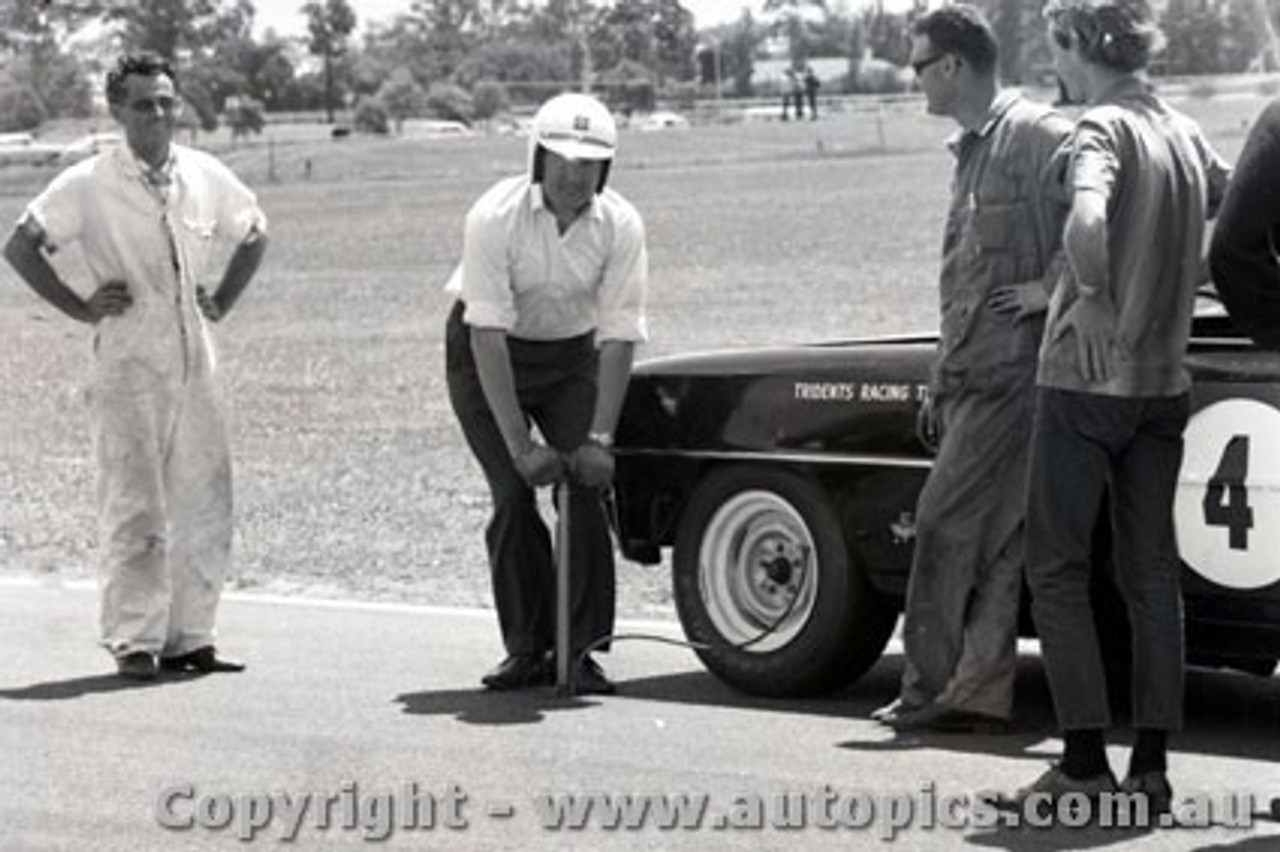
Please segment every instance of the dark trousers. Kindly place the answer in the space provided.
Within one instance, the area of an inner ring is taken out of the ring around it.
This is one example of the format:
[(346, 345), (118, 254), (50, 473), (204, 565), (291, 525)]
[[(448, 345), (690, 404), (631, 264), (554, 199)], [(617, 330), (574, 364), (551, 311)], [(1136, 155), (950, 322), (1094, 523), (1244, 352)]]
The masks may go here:
[[(472, 451), (482, 468), (492, 496), (493, 514), (485, 532), (494, 598), (505, 647), (509, 654), (538, 654), (554, 648), (556, 579), (550, 535), (539, 512), (534, 491), (519, 476), (483, 394), (470, 345), (469, 329), (462, 320), (463, 306), (459, 301), (450, 314), (446, 330), (446, 370), (450, 401)], [(592, 334), (548, 343), (508, 338), (518, 400), (526, 417), (534, 422), (550, 446), (566, 454), (581, 446), (589, 430), (595, 403), (598, 359)], [(574, 486), (570, 498), (571, 642), (575, 652), (612, 633), (615, 602), (615, 579), (612, 543), (600, 492)]]
[(783, 94), (782, 105), (782, 120), (789, 120), (789, 110), (793, 102), (797, 119), (802, 119), (804, 115), (804, 96), (802, 92), (787, 91)]
[(1027, 523), (1027, 575), (1034, 617), (1060, 728), (1067, 730), (1106, 728), (1111, 722), (1103, 663), (1089, 595), (1093, 533), (1104, 495), (1109, 496), (1115, 579), (1129, 615), (1133, 649), (1133, 723), (1138, 727), (1177, 730), (1182, 723), (1184, 672), (1180, 563), (1173, 526), (1173, 502), (1183, 451), (1182, 434), (1189, 416), (1189, 396), (1133, 399), (1039, 388), (1031, 446)]

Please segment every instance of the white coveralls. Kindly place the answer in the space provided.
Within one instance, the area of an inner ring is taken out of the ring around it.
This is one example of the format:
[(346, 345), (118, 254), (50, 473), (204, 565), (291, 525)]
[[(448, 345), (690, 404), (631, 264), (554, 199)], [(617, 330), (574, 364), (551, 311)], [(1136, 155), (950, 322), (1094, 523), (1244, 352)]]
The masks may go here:
[(253, 195), (224, 165), (205, 153), (175, 145), (165, 181), (155, 186), (126, 145), (70, 167), (27, 207), (27, 215), (43, 229), (50, 250), (78, 242), (95, 288), (110, 280), (124, 280), (134, 301), (122, 315), (104, 317), (95, 329), (89, 398), (98, 471), (99, 567), (102, 582), (101, 643), (117, 657), (139, 650), (173, 657), (213, 643), (216, 608), (229, 566), (232, 534), (231, 469), (227, 436), (215, 386), (213, 344), (196, 301), (196, 290), (216, 239), (240, 241), (254, 229), (265, 231), (266, 220)]

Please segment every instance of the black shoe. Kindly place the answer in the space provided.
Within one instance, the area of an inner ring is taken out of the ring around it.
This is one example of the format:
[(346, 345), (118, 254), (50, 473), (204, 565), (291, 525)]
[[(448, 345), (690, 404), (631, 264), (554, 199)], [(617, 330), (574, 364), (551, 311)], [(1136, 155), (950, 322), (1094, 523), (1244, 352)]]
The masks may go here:
[(1170, 813), (1173, 799), (1173, 792), (1165, 772), (1156, 770), (1135, 775), (1130, 774), (1120, 784), (1121, 792), (1134, 796), (1146, 796), (1148, 814), (1154, 817)]
[(542, 654), (513, 654), (504, 659), (499, 665), (482, 677), (481, 682), (484, 687), (498, 691), (515, 690), (533, 687), (553, 685), (554, 679), (554, 670), (547, 657)]
[(906, 715), (917, 712), (922, 709), (924, 705), (915, 704), (902, 697), (898, 697), (888, 704), (873, 710), (870, 715), (870, 719), (890, 726), (894, 721)]
[(900, 732), (921, 731), (939, 733), (965, 733), (992, 734), (1007, 733), (1009, 729), (1008, 720), (999, 717), (938, 704), (930, 704), (912, 711), (907, 711), (882, 719), (883, 723)]
[(218, 656), (214, 646), (210, 645), (201, 647), (188, 653), (170, 657), (161, 657), (160, 668), (167, 672), (183, 672), (192, 671), (200, 673), (229, 672), (242, 672), (247, 666), (242, 662)]
[(120, 677), (128, 680), (149, 681), (156, 679), (158, 672), (154, 655), (148, 652), (136, 651), (117, 658), (117, 670)]
[(998, 809), (1026, 814), (1029, 800), (1034, 794), (1037, 798), (1036, 804), (1041, 813), (1056, 813), (1057, 801), (1068, 794), (1083, 795), (1096, 805), (1103, 794), (1115, 794), (1119, 789), (1115, 777), (1109, 770), (1101, 774), (1083, 779), (1072, 778), (1062, 770), (1060, 764), (1054, 764), (1030, 786), (1018, 790), (1013, 796), (998, 796), (994, 803)]
[(597, 694), (604, 695), (616, 693), (616, 685), (606, 677), (601, 667), (590, 655), (584, 655), (578, 668), (573, 683), (573, 692), (578, 695), (589, 694)]

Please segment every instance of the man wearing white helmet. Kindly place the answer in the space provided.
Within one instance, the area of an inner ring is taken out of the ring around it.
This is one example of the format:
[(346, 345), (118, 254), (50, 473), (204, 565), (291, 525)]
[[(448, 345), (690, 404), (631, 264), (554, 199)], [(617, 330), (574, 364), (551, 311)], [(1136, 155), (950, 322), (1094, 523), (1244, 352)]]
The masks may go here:
[[(555, 574), (549, 533), (538, 512), (534, 489), (567, 478), (571, 481), (571, 642), (575, 655), (612, 631), (614, 612), (614, 569), (612, 545), (601, 497), (613, 476), (612, 438), (630, 374), (635, 343), (646, 339), (647, 256), (643, 223), (633, 206), (606, 185), (618, 137), (612, 116), (598, 100), (582, 94), (564, 94), (547, 101), (535, 116), (531, 130), (529, 173), (499, 181), (474, 204), (466, 219), (463, 258), (450, 286), (460, 295), (449, 317), (446, 336), (447, 376), (451, 402), (471, 448), (483, 470), (492, 495), (493, 511), (486, 535), (495, 603), (508, 657), (481, 680), (490, 689), (501, 690), (551, 684), (553, 677)], [(579, 693), (608, 693), (615, 689), (592, 658), (584, 654), (575, 679)]]

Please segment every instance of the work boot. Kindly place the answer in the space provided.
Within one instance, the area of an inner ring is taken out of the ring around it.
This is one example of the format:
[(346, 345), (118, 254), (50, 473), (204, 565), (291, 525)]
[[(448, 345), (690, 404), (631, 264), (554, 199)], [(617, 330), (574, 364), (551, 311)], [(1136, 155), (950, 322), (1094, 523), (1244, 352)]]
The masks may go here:
[(1171, 809), (1173, 798), (1173, 792), (1165, 772), (1156, 770), (1134, 775), (1127, 775), (1120, 785), (1120, 789), (1123, 793), (1136, 796), (1146, 796), (1148, 813), (1152, 818), (1169, 813)]
[(573, 683), (575, 694), (613, 694), (616, 690), (616, 685), (607, 678), (599, 664), (589, 654), (583, 656)]
[(999, 810), (1012, 811), (1027, 816), (1027, 802), (1034, 794), (1037, 816), (1051, 819), (1056, 814), (1059, 800), (1070, 793), (1084, 795), (1093, 805), (1093, 817), (1097, 817), (1099, 810), (1097, 806), (1103, 794), (1114, 794), (1120, 790), (1113, 774), (1108, 770), (1098, 775), (1082, 779), (1072, 778), (1063, 771), (1060, 764), (1054, 764), (1028, 787), (1021, 788), (1012, 796), (998, 796), (994, 803)]
[(134, 651), (117, 658), (117, 672), (120, 677), (128, 680), (143, 681), (151, 681), (156, 679), (158, 672), (154, 655), (148, 652), (140, 651)]
[(545, 654), (514, 654), (509, 656), (481, 679), (482, 685), (491, 690), (505, 691), (552, 685), (554, 679), (554, 671)]
[(160, 658), (160, 669), (167, 672), (184, 672), (191, 671), (204, 674), (218, 672), (241, 672), (247, 667), (243, 662), (219, 656), (214, 646), (206, 645), (184, 654)]

